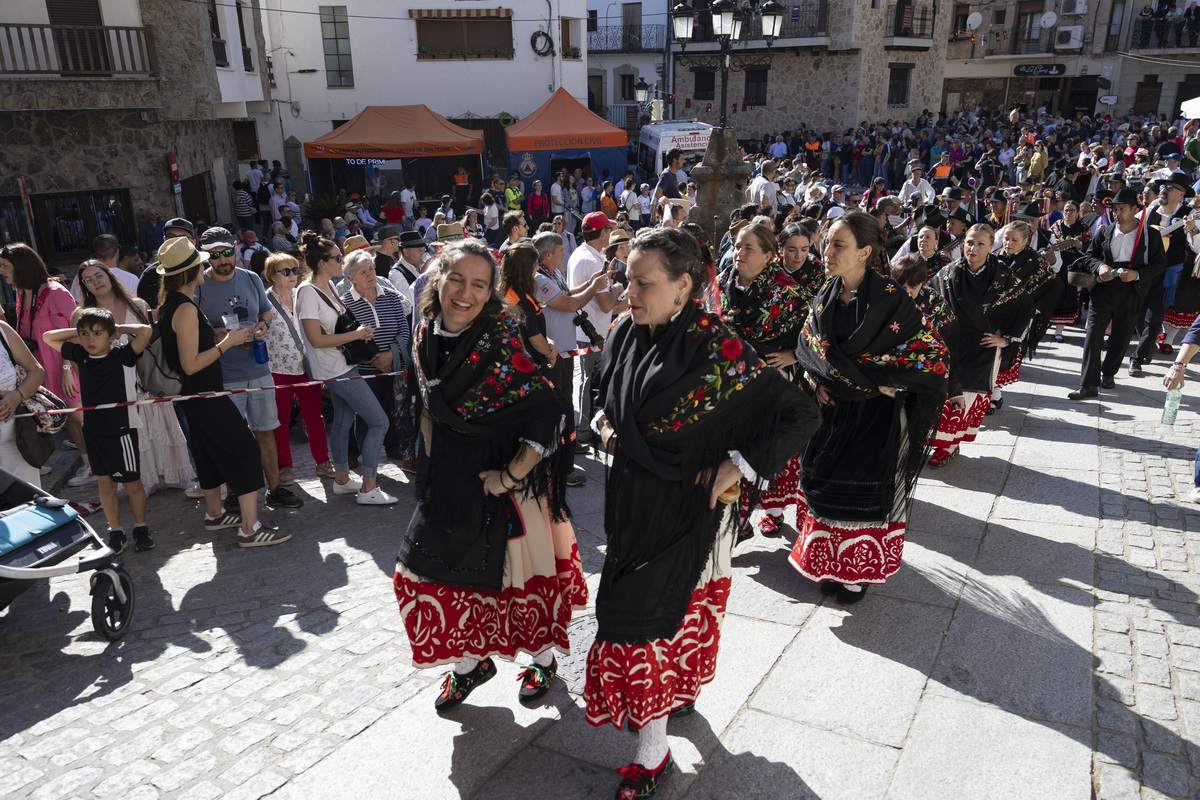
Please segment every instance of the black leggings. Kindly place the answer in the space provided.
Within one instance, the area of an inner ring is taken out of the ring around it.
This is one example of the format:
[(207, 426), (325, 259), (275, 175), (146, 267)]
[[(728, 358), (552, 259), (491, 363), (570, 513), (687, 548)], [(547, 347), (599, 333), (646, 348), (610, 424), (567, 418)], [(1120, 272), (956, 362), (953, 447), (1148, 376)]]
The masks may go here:
[(235, 496), (256, 492), (265, 485), (257, 442), (237, 408), (228, 396), (185, 401), (179, 404), (187, 418), (187, 438), (196, 466), (199, 483), (202, 489), (213, 489), (226, 482)]

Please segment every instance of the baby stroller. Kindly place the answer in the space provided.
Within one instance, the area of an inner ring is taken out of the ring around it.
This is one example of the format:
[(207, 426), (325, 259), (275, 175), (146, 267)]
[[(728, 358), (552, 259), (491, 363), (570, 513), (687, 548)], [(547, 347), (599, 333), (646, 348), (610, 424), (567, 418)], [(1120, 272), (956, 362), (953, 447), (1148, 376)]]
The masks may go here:
[[(121, 564), (116, 562), (117, 555), (65, 500), (56, 498), (0, 468), (0, 610), (6, 609), (13, 600), (37, 581), (53, 577), (91, 571), (92, 621), (96, 633), (110, 641), (118, 640), (127, 632), (133, 614), (135, 598), (132, 580)], [(77, 559), (70, 558), (90, 546), (99, 552), (86, 552)]]

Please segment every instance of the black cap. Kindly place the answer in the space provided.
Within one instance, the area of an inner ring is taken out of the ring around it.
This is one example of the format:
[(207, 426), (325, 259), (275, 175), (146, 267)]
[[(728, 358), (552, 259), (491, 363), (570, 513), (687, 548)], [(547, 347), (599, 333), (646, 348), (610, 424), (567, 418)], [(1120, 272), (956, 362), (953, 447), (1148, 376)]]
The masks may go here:
[(1081, 170), (1076, 164), (1071, 164), (1066, 167), (1064, 171), (1064, 175), (1080, 174)]
[(970, 224), (970, 216), (963, 207), (957, 208), (948, 215), (948, 220), (958, 220), (966, 224)]
[(173, 229), (183, 230), (191, 237), (195, 238), (195, 229), (192, 223), (185, 218), (177, 217), (168, 220), (164, 225), (164, 230)]

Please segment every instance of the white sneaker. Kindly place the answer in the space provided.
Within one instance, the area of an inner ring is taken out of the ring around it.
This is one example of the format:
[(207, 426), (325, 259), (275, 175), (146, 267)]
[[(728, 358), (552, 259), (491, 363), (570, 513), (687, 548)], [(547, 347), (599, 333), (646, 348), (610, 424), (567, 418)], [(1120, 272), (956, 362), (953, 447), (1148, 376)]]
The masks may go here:
[(1189, 498), (1191, 502), (1200, 502), (1200, 488), (1194, 488), (1191, 492)]
[(361, 505), (386, 505), (396, 503), (399, 499), (388, 494), (381, 489), (377, 487), (369, 492), (364, 492), (360, 491), (357, 495), (357, 503)]
[(51, 466), (42, 466), (39, 470), (39, 475), (43, 477), (51, 474), (52, 470)]
[(203, 490), (197, 482), (193, 481), (189, 481), (184, 488), (183, 491), (186, 497), (190, 499), (199, 499), (203, 497)]
[(68, 480), (67, 485), (71, 487), (81, 487), (98, 482), (96, 478), (92, 473), (89, 466), (85, 465), (80, 467), (76, 474)]
[(340, 484), (335, 481), (333, 485), (333, 490), (334, 494), (344, 495), (349, 494), (356, 494), (361, 490), (362, 486), (361, 480), (351, 477), (346, 483)]

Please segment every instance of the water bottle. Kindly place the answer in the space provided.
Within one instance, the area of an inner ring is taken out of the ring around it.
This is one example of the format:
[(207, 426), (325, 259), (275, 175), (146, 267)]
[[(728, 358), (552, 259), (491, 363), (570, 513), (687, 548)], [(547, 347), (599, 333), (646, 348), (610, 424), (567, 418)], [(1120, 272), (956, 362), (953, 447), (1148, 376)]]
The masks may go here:
[[(255, 362), (259, 364), (268, 364), (269, 358), (266, 344), (264, 339), (253, 339), (253, 349)], [(1175, 405), (1178, 406), (1178, 400)]]
[(1165, 425), (1174, 425), (1176, 421), (1178, 411), (1180, 404), (1182, 392), (1181, 388), (1176, 387), (1167, 392), (1161, 419), (1161, 423)]

